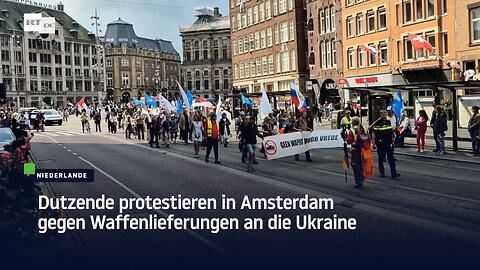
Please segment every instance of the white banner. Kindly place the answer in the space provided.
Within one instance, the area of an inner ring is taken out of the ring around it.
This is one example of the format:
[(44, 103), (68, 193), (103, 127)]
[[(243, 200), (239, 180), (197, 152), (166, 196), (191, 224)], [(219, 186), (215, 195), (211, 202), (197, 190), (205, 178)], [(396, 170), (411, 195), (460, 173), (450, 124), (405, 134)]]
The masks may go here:
[(327, 148), (332, 148), (343, 147), (343, 140), (341, 136), (341, 129), (337, 130), (317, 130), (312, 132), (308, 131), (291, 133), (266, 137), (263, 142), (268, 161), (269, 160), (276, 159), (302, 153), (312, 149)]

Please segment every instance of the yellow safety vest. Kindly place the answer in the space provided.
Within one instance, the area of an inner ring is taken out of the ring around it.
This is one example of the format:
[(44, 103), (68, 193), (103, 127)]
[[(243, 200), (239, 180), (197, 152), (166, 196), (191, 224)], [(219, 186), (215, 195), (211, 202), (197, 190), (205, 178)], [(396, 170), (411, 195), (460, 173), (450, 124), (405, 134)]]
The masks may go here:
[[(208, 120), (207, 125), (207, 137), (212, 137), (212, 127), (213, 125), (211, 120)], [(219, 129), (219, 125), (218, 121), (215, 122), (217, 127), (217, 132), (220, 133)]]
[(352, 124), (352, 120), (353, 120), (352, 118), (348, 119), (347, 117), (343, 117), (343, 122), (345, 125), (346, 126), (351, 128)]

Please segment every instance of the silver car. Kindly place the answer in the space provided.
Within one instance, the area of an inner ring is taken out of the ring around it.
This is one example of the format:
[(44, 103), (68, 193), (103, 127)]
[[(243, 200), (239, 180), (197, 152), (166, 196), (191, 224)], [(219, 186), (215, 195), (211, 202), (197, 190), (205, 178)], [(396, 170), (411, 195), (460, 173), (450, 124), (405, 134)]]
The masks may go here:
[(47, 109), (43, 110), (40, 110), (34, 111), (33, 110), (32, 115), (35, 114), (35, 118), (38, 111), (44, 112), (43, 113), (45, 120), (44, 120), (46, 125), (56, 124), (61, 125), (62, 125), (63, 119), (62, 115), (57, 111), (53, 109)]

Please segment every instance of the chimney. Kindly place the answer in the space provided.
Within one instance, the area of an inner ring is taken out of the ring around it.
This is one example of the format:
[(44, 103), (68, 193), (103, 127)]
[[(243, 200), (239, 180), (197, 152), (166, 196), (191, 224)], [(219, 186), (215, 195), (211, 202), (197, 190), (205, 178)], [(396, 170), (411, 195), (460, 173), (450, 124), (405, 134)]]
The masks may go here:
[(221, 15), (219, 12), (219, 8), (218, 7), (214, 7), (214, 17), (220, 17)]

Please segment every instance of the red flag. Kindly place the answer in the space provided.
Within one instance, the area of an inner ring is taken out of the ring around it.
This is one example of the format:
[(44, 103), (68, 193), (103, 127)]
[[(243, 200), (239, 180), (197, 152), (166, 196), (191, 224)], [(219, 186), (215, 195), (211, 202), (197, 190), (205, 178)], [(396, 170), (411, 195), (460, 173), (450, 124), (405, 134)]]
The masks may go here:
[(409, 34), (409, 38), (415, 50), (418, 51), (424, 48), (431, 52), (433, 48), (431, 44), (422, 37), (417, 35), (411, 34)]
[(80, 111), (82, 108), (85, 109), (87, 108), (87, 106), (83, 97), (77, 104), (77, 105), (79, 108)]

